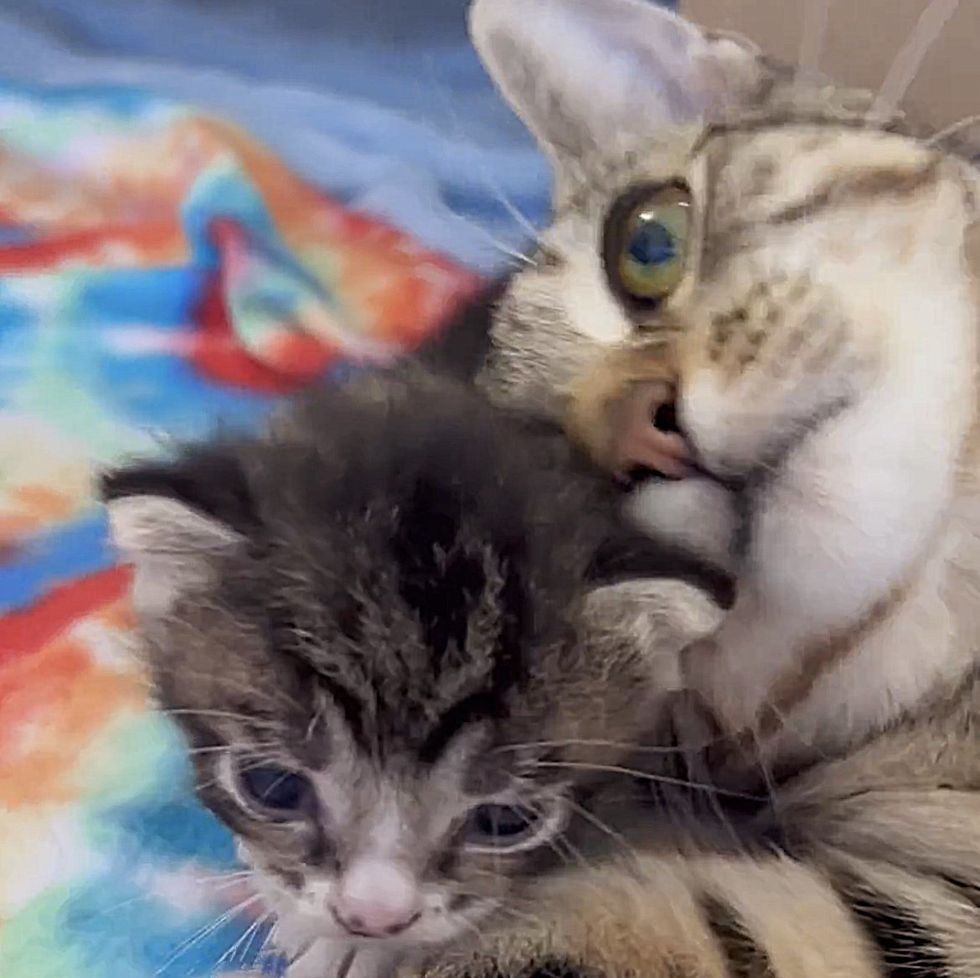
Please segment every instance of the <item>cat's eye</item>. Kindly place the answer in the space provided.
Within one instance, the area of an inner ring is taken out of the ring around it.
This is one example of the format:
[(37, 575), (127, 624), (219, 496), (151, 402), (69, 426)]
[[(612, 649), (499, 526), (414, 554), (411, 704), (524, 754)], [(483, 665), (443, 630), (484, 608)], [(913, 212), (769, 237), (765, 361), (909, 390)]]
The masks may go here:
[(691, 218), (691, 197), (686, 187), (678, 183), (633, 189), (613, 205), (606, 224), (603, 252), (607, 275), (615, 291), (633, 301), (648, 305), (657, 305), (670, 295), (682, 279), (686, 265)]
[(253, 764), (244, 764), (237, 772), (237, 785), (249, 804), (274, 817), (291, 818), (305, 814), (311, 809), (314, 799), (313, 789), (308, 779), (300, 773), (272, 764), (259, 765)]
[(516, 803), (489, 802), (478, 805), (468, 813), (464, 830), (464, 842), (471, 851), (511, 851), (532, 848), (542, 843), (556, 831), (562, 810), (558, 798), (543, 800), (533, 808)]

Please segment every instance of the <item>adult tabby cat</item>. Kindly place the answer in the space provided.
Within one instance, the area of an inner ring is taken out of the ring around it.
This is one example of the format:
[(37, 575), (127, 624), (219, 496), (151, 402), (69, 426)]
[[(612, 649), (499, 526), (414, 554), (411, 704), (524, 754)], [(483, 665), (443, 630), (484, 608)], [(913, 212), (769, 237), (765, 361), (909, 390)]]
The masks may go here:
[(684, 674), (727, 732), (760, 740), (763, 760), (786, 767), (850, 747), (915, 707), (922, 697), (955, 683), (973, 666), (980, 623), (976, 377), (977, 302), (965, 247), (978, 214), (978, 172), (961, 157), (903, 132), (901, 119), (866, 93), (807, 87), (738, 41), (705, 35), (683, 19), (639, 0), (478, 0), (472, 11), (473, 38), (499, 87), (554, 162), (554, 216), (528, 266), (512, 278), (497, 305), (480, 382), (501, 402), (563, 419), (606, 461), (650, 461), (678, 479), (644, 483), (631, 496), (632, 513), (651, 533), (679, 537), (735, 570), (739, 597), (716, 636), (686, 652)]
[(944, 143), (913, 135), (896, 113), (867, 94), (807, 86), (734, 39), (707, 35), (683, 19), (636, 0), (476, 0), (471, 20), (475, 43), (501, 89), (555, 164), (554, 215), (527, 267), (510, 279), (496, 305), (480, 380), (497, 400), (563, 421), (608, 465), (664, 459), (682, 479), (644, 483), (632, 494), (633, 515), (653, 533), (676, 537), (735, 569), (740, 586), (735, 605), (712, 640), (689, 649), (685, 673), (724, 729), (776, 772), (770, 804), (731, 823), (736, 844), (705, 843), (695, 819), (679, 825), (667, 806), (647, 814), (640, 839), (613, 860), (593, 861), (540, 881), (491, 931), (432, 966), (436, 978), (619, 978), (977, 978), (980, 974), (980, 739), (977, 722), (978, 550), (976, 346), (977, 301), (967, 252), (977, 218), (978, 174)]

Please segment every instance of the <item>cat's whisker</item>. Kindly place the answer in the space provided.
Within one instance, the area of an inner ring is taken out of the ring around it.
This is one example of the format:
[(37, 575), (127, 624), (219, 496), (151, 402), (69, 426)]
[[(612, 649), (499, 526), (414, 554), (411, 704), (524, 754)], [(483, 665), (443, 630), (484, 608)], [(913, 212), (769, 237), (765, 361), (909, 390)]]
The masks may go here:
[(801, 30), (801, 39), (794, 79), (794, 86), (799, 87), (811, 83), (819, 73), (819, 64), (824, 47), (828, 28), (831, 0), (808, 0), (803, 5), (803, 20)]
[(980, 112), (966, 117), (955, 122), (941, 130), (925, 141), (925, 146), (940, 146), (948, 140), (963, 131), (976, 125), (980, 125)]
[(524, 264), (529, 267), (537, 267), (537, 262), (531, 257), (501, 241), (485, 228), (476, 222), (468, 219), (455, 211), (448, 211), (452, 217), (477, 233), (502, 254)]
[(916, 77), (927, 54), (959, 7), (959, 0), (930, 0), (913, 28), (908, 38), (894, 59), (877, 94), (870, 113), (872, 117), (887, 115), (896, 110)]
[(704, 791), (755, 802), (765, 801), (766, 799), (756, 795), (724, 788), (711, 784), (663, 775), (659, 775), (619, 765), (609, 765), (570, 761), (535, 761), (536, 767), (593, 771), (600, 773), (613, 773), (661, 784), (670, 785)]
[[(485, 161), (481, 161), (479, 168), (480, 176), (484, 184), (504, 207), (508, 214), (520, 228), (529, 234), (532, 243), (539, 242), (540, 232), (504, 192)], [(426, 60), (428, 68), (430, 86), (435, 91), (454, 130), (454, 134), (465, 143), (473, 143), (460, 117), (453, 104), (450, 92), (436, 79), (434, 58), (430, 55)]]

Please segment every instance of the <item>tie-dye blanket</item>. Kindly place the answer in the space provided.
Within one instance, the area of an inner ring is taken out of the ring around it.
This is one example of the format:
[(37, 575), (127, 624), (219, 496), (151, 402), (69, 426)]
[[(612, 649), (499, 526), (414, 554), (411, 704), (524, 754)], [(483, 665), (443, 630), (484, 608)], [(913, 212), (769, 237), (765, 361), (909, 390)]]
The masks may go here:
[(261, 953), (269, 927), (235, 867), (229, 835), (194, 799), (178, 735), (169, 721), (149, 707), (145, 678), (127, 656), (127, 575), (107, 550), (104, 519), (91, 493), (95, 468), (130, 453), (152, 450), (160, 432), (195, 436), (222, 420), (249, 421), (262, 415), (276, 396), (353, 361), (388, 357), (417, 342), (474, 282), (470, 276), (394, 230), (347, 211), (305, 184), (234, 127), (169, 102), (122, 90), (31, 91), (0, 89), (0, 976), (16, 978), (189, 978), (246, 969), (277, 973), (276, 956)]

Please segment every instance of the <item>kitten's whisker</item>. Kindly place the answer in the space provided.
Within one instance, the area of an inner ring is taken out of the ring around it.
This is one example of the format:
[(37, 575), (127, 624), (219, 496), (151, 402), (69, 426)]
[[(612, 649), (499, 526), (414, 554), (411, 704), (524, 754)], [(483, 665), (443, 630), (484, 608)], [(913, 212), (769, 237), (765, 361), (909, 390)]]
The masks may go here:
[(662, 775), (658, 775), (618, 765), (608, 765), (569, 761), (539, 761), (534, 763), (538, 767), (565, 769), (572, 769), (610, 773), (614, 773), (662, 784), (671, 785), (705, 791), (756, 802), (765, 801), (767, 799), (748, 793), (723, 788), (710, 784)]
[(661, 746), (636, 744), (627, 742), (599, 739), (573, 738), (550, 740), (528, 741), (498, 746), (495, 750), (500, 751), (514, 752), (526, 749), (572, 747), (570, 746), (604, 747), (638, 753), (659, 754), (676, 754), (692, 749), (704, 749), (724, 738), (720, 737), (701, 745), (694, 745), (690, 747), (679, 747), (675, 745), (667, 745)]
[[(584, 868), (590, 868), (590, 865), (581, 852), (574, 846), (563, 832), (560, 832), (544, 841), (567, 865), (569, 855)], [(527, 798), (515, 785), (514, 789), (520, 804), (527, 808), (539, 818), (543, 817), (544, 813), (540, 808), (534, 805), (533, 801)]]
[(486, 946), (487, 941), (485, 936), (476, 923), (468, 919), (464, 916), (460, 915), (459, 919), (463, 926), (472, 931), (480, 942), (481, 946)]
[(634, 846), (622, 835), (610, 827), (601, 819), (586, 808), (566, 797), (566, 804), (581, 817), (619, 844), (631, 855), (635, 855), (636, 851)]
[[(251, 694), (255, 690), (247, 684), (231, 677), (181, 667), (181, 676), (188, 678), (198, 678), (208, 683), (212, 683), (221, 689), (236, 690)], [(271, 688), (266, 690), (267, 694), (283, 704), (301, 709), (302, 707), (300, 703), (280, 689)], [(198, 633), (202, 639), (206, 640), (207, 636), (199, 631)]]
[(508, 914), (517, 920), (539, 927), (543, 924), (544, 918), (536, 915), (519, 911), (513, 907), (500, 902), (495, 909)]
[(235, 917), (253, 903), (260, 899), (260, 895), (257, 894), (242, 901), (237, 905), (224, 913), (207, 925), (201, 928), (184, 941), (180, 943), (170, 956), (154, 973), (154, 978), (158, 978), (173, 963), (195, 945)]
[[(270, 762), (279, 762), (282, 758), (282, 754), (278, 752), (273, 753), (271, 752), (267, 754), (251, 756), (248, 759), (249, 763), (238, 764), (235, 769), (240, 773), (252, 770)], [(214, 777), (204, 781), (198, 781), (195, 777), (194, 786), (198, 791), (207, 789), (221, 784), (221, 776), (219, 774)]]
[(871, 116), (883, 116), (896, 109), (917, 76), (926, 55), (958, 8), (960, 0), (930, 0), (904, 44), (893, 61), (880, 88), (871, 110)]
[(156, 710), (161, 714), (169, 716), (195, 716), (228, 719), (236, 720), (241, 722), (272, 727), (276, 726), (272, 722), (256, 716), (250, 716), (237, 712), (213, 709), (175, 708), (165, 708)]
[[(523, 913), (517, 910), (512, 906), (504, 903), (503, 898), (489, 897), (474, 891), (464, 890), (457, 890), (461, 895), (471, 897), (478, 900), (492, 903), (494, 912), (502, 912), (510, 914), (516, 919), (531, 923), (538, 927), (543, 922), (543, 918), (527, 913)], [(466, 921), (474, 927), (477, 926), (471, 922)], [(481, 933), (481, 937), (485, 940), (485, 935)]]
[[(225, 752), (231, 750), (231, 744), (220, 744), (189, 748), (185, 752), (187, 756), (195, 756)], [(276, 742), (262, 742), (248, 745), (248, 750), (273, 750), (281, 747), (281, 744)]]
[(215, 964), (215, 969), (220, 968), (227, 960), (230, 964), (234, 964), (236, 954), (239, 947), (242, 946), (246, 939), (250, 939), (265, 918), (265, 914), (251, 924), (244, 932), (218, 959)]
[[(250, 937), (246, 945), (243, 950), (243, 957), (248, 957), (251, 948), (252, 942), (256, 936), (261, 937), (261, 942), (255, 952), (254, 960), (259, 960), (264, 951), (267, 941), (268, 934), (272, 929), (270, 922), (273, 918), (273, 913), (268, 911), (256, 922), (254, 935)], [(261, 932), (263, 927), (267, 928), (264, 934)]]
[(214, 875), (194, 878), (194, 882), (198, 884), (219, 883), (228, 882), (255, 875), (254, 870), (248, 869), (244, 869)]
[(235, 885), (246, 885), (250, 878), (254, 877), (255, 873), (250, 873), (244, 876), (238, 876), (235, 878), (222, 881), (219, 880), (206, 885), (217, 891), (223, 890)]

